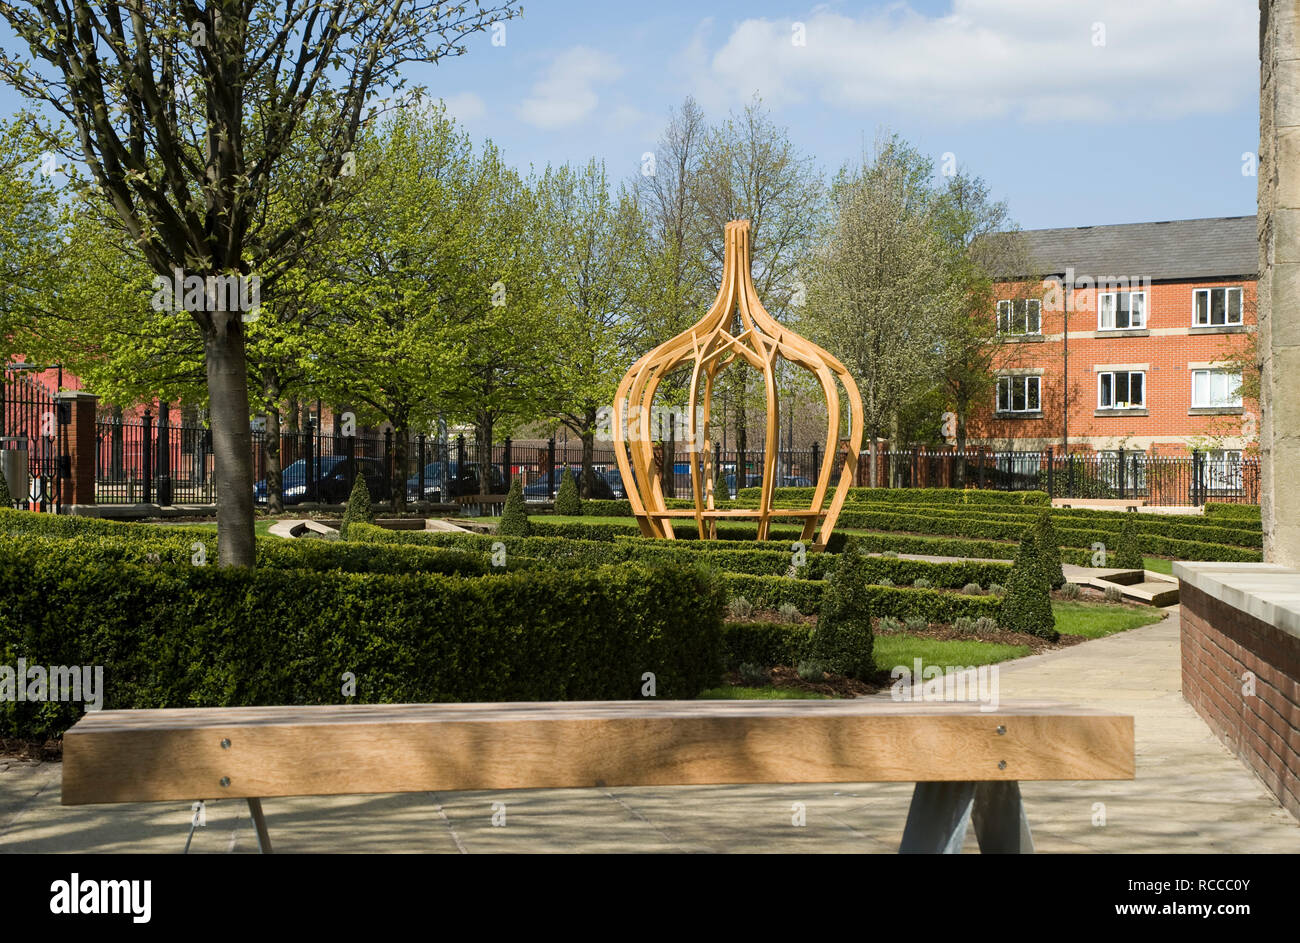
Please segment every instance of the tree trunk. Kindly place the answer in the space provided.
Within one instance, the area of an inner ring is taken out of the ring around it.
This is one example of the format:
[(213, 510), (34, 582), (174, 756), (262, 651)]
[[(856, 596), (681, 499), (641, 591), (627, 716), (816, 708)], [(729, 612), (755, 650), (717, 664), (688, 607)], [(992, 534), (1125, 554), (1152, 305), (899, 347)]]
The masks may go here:
[[(898, 487), (899, 483), (898, 453), (899, 447), (899, 413), (895, 411), (890, 414), (889, 445), (888, 463), (889, 467), (889, 483), (891, 487)], [(914, 487), (917, 482), (912, 482)]]
[(404, 513), (406, 509), (406, 471), (409, 429), (408, 422), (404, 419), (393, 426), (393, 447), (390, 484), (391, 488), (390, 500), (395, 513)]
[(291, 464), (297, 460), (301, 454), (299, 401), (296, 397), (292, 397), (287, 400), (285, 433), (288, 440), (288, 445), (281, 457), (283, 465)]
[(878, 451), (877, 436), (874, 430), (870, 436), (869, 453), (868, 487), (876, 487), (878, 462)]
[(279, 393), (278, 383), (273, 377), (269, 377), (265, 382), (265, 391), (268, 408), (265, 414), (265, 473), (267, 485), (267, 498), (268, 512), (272, 514), (281, 514), (284, 510), (280, 419), (278, 403)]
[(218, 559), (221, 566), (251, 567), (255, 564), (252, 442), (243, 325), (237, 317), (204, 332), (205, 358), (217, 491)]
[(581, 432), (582, 450), (582, 472), (580, 494), (583, 499), (590, 499), (594, 496), (595, 480), (595, 474), (593, 469), (594, 457), (594, 430), (597, 416), (595, 408), (589, 408), (584, 413), (584, 425)]
[(475, 425), (475, 434), (479, 480), (479, 495), (487, 495), (491, 493), (491, 462), (492, 454), (493, 418), (485, 412), (480, 412)]
[(956, 446), (959, 457), (957, 461), (956, 487), (964, 489), (966, 477), (966, 460), (965, 455), (967, 438), (966, 417), (968, 409), (962, 399), (958, 398), (956, 406)]

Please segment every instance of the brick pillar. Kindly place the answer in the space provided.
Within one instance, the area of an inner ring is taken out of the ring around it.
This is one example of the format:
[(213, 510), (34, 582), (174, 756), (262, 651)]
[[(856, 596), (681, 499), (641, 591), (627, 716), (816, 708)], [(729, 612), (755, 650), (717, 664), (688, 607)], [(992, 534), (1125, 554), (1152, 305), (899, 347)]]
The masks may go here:
[(71, 505), (95, 505), (95, 488), (97, 453), (96, 438), (96, 412), (97, 396), (83, 391), (66, 391), (54, 394), (55, 401), (68, 404), (72, 418), (67, 429), (66, 446), (69, 460), (70, 476), (62, 482), (62, 502), (65, 507)]

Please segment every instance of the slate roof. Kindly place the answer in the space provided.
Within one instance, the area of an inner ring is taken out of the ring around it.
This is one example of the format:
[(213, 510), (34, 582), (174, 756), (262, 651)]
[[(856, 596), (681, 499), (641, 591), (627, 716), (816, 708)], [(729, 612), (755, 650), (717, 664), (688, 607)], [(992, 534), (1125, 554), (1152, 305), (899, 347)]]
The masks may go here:
[[(1145, 277), (1154, 280), (1231, 277), (1256, 278), (1258, 269), (1257, 216), (1244, 216), (1022, 231), (1030, 253), (1039, 266), (1039, 275), (1063, 274), (1067, 267), (1073, 267), (1076, 277)], [(1008, 278), (1032, 273), (1004, 273)]]

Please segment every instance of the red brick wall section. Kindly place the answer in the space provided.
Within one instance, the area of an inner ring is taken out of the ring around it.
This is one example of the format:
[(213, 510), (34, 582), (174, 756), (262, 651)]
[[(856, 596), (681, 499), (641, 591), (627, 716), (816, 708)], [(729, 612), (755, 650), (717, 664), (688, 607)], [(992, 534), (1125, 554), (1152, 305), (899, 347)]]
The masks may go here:
[(71, 478), (63, 480), (61, 498), (64, 505), (86, 505), (95, 503), (96, 451), (96, 395), (79, 392), (64, 392), (56, 396), (69, 404), (71, 409), (71, 423), (67, 428), (67, 450), (70, 460)]
[[(1221, 740), (1254, 771), (1285, 808), (1300, 819), (1300, 639), (1184, 583), (1180, 583), (1182, 678), (1183, 695)], [(1248, 672), (1254, 673), (1254, 697), (1243, 694), (1243, 677)]]

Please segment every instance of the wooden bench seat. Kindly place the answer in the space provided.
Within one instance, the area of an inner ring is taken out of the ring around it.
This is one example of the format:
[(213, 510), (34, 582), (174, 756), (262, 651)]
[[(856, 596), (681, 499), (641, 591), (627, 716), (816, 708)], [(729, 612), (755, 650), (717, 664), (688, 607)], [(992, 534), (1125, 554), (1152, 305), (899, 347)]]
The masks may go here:
[(711, 784), (917, 782), (900, 851), (958, 851), (973, 811), (982, 850), (1032, 851), (1018, 781), (1131, 779), (1134, 774), (1133, 718), (1061, 705), (1006, 704), (986, 713), (970, 703), (901, 703), (875, 698), (832, 701), (654, 701), (268, 707), (104, 711), (86, 713), (64, 738), (62, 802), (73, 804), (246, 798), (249, 802), (263, 852), (271, 850), (260, 800), (269, 797), (380, 793)]

